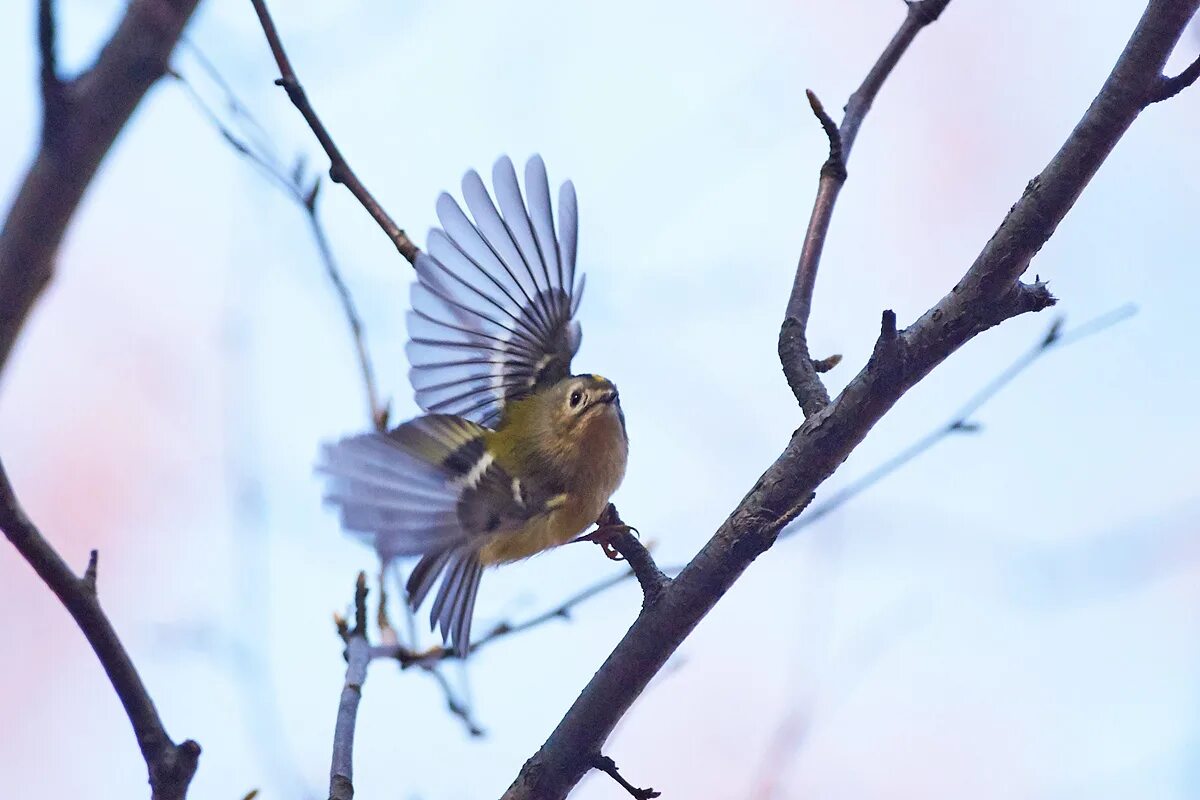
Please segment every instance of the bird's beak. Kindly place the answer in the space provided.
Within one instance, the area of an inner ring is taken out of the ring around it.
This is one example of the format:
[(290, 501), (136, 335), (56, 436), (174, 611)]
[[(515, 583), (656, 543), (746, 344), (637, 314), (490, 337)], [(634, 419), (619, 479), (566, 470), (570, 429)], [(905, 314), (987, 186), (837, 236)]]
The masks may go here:
[(616, 403), (619, 399), (619, 393), (615, 385), (613, 385), (606, 389), (598, 402), (605, 404), (611, 404)]

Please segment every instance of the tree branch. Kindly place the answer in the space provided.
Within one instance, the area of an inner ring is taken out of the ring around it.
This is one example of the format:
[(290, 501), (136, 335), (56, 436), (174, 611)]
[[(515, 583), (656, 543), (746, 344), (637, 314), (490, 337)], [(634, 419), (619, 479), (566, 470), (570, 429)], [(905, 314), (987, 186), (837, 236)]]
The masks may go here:
[(177, 71), (171, 73), (200, 112), (235, 152), (252, 164), (304, 211), (325, 272), (336, 293), (353, 342), (372, 425), (378, 431), (385, 432), (390, 414), (389, 404), (380, 400), (364, 326), (351, 293), (342, 275), (317, 208), (320, 180), (308, 183), (301, 164), (291, 171), (284, 167), (282, 158), (262, 127), (239, 99), (225, 80), (199, 49), (191, 45), (191, 50), (206, 73), (225, 95), (226, 104), (258, 133), (258, 137), (243, 137), (230, 128), (183, 74)]
[(331, 763), (329, 800), (352, 800), (354, 795), (352, 763), (357, 713), (370, 661), (371, 648), (367, 638), (366, 611), (367, 585), (365, 573), (360, 572), (357, 579), (354, 604), (355, 612), (355, 626), (344, 633), (346, 645), (347, 670), (336, 719)]
[(42, 131), (42, 143), (48, 150), (61, 151), (63, 144), (62, 137), (67, 110), (64, 86), (58, 73), (57, 60), (56, 23), (53, 0), (38, 0), (38, 41), (40, 60), (41, 97), (43, 104)]
[(98, 602), (95, 590), (97, 551), (93, 550), (84, 576), (77, 577), (26, 515), (14, 493), (2, 463), (0, 463), (0, 526), (9, 540), (66, 608), (95, 652), (127, 714), (148, 770), (153, 800), (182, 800), (197, 766), (201, 747), (190, 739), (176, 745), (165, 730), (152, 700), (121, 641)]
[(290, 63), (264, 0), (251, 0), (254, 6), (270, 48), (281, 74), (275, 83), (284, 88), (293, 104), (300, 112), (331, 161), (329, 173), (331, 180), (346, 186), (386, 234), (403, 257), (411, 263), (415, 263), (419, 250), (361, 182), (350, 167), (312, 106)]
[(1157, 87), (1164, 64), (1200, 0), (1152, 0), (1101, 91), (1057, 154), (1026, 190), (956, 287), (907, 330), (897, 330), (894, 314), (886, 314), (874, 356), (829, 406), (807, 418), (781, 453), (709, 541), (650, 608), (641, 613), (538, 752), (528, 760), (504, 796), (506, 800), (561, 800), (578, 781), (617, 723), (680, 644), (758, 555), (770, 547), (781, 529), (802, 510), (820, 484), (830, 476), (897, 400), (935, 367), (977, 334), (1012, 316), (1045, 308), (1055, 301), (1041, 281), (1027, 286), (1018, 280)]
[(1200, 77), (1200, 55), (1178, 75), (1170, 78), (1163, 77), (1157, 91), (1151, 97), (1147, 104), (1160, 102), (1171, 98), (1190, 86)]
[(863, 121), (882, 85), (919, 31), (938, 18), (950, 0), (920, 0), (909, 3), (906, 18), (859, 88), (851, 95), (840, 127), (835, 124), (813, 92), (807, 91), (808, 100), (829, 141), (829, 156), (821, 168), (817, 194), (804, 240), (778, 343), (779, 358), (786, 378), (806, 418), (828, 406), (829, 396), (817, 373), (822, 372), (810, 357), (807, 339), (807, 329), (818, 267), (838, 196), (847, 178), (846, 162)]
[(171, 52), (198, 0), (131, 0), (119, 25), (91, 68), (68, 84), (60, 84), (54, 54), (54, 21), (51, 0), (39, 0), (38, 35), (42, 61), (41, 80), (44, 107), (43, 141), (0, 230), (0, 370), (5, 365), (32, 306), (53, 277), (55, 256), (70, 220), (104, 157), (151, 85), (164, 73)]
[(1064, 317), (1057, 317), (1034, 346), (1018, 357), (1015, 361), (972, 396), (957, 410), (949, 421), (929, 432), (909, 446), (808, 509), (778, 535), (780, 539), (792, 536), (822, 519), (912, 461), (944, 439), (957, 434), (979, 432), (982, 426), (971, 418), (979, 409), (1020, 374), (1045, 355), (1060, 347), (1090, 336), (1119, 323), (1136, 313), (1136, 306), (1127, 304), (1090, 320), (1066, 332), (1063, 331)]
[(591, 767), (603, 772), (614, 780), (636, 800), (648, 800), (659, 797), (661, 793), (649, 788), (642, 789), (634, 786), (621, 776), (615, 762), (609, 757), (597, 754), (593, 757)]
[(618, 531), (607, 534), (601, 542), (616, 551), (630, 566), (632, 572), (637, 578), (643, 592), (643, 609), (653, 604), (671, 581), (658, 567), (648, 549), (641, 544), (635, 528), (626, 524), (621, 518), (615, 504), (609, 503), (597, 521), (598, 529), (594, 536), (606, 529)]

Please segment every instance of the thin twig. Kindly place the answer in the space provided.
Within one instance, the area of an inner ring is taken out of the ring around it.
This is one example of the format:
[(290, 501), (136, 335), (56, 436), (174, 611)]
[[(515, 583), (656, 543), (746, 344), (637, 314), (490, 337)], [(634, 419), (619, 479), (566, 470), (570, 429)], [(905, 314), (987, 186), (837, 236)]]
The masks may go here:
[(251, 0), (274, 58), (281, 74), (276, 84), (284, 88), (292, 102), (302, 115), (331, 161), (329, 173), (331, 180), (346, 186), (386, 234), (403, 257), (411, 263), (415, 263), (419, 250), (370, 193), (352, 170), (309, 101), (305, 91), (292, 67), (264, 0)]
[(1049, 352), (1103, 331), (1133, 316), (1137, 310), (1133, 304), (1127, 304), (1094, 318), (1067, 332), (1062, 331), (1065, 317), (1060, 316), (1054, 320), (1038, 342), (968, 399), (945, 424), (931, 431), (906, 448), (832, 494), (825, 500), (813, 506), (780, 532), (779, 538), (788, 537), (824, 518), (915, 459), (943, 440), (955, 434), (979, 432), (982, 426), (971, 418), (977, 411), (1017, 377)]
[(344, 634), (346, 645), (347, 670), (336, 719), (331, 762), (329, 800), (352, 800), (354, 795), (353, 780), (353, 751), (357, 714), (370, 660), (370, 645), (367, 638), (366, 617), (366, 607), (367, 589), (365, 572), (360, 572), (357, 579), (354, 604), (355, 626)]
[(662, 794), (651, 788), (638, 788), (634, 786), (621, 776), (615, 762), (609, 757), (597, 754), (592, 757), (591, 767), (608, 775), (636, 800), (649, 800), (658, 797)]
[[(504, 638), (524, 632), (555, 620), (570, 621), (572, 609), (591, 598), (625, 582), (634, 575), (633, 570), (626, 570), (612, 576), (565, 599), (556, 606), (520, 622), (502, 622), (497, 624), (485, 635), (471, 642), (470, 654), (474, 654), (486, 646)], [(399, 644), (388, 646), (377, 646), (372, 648), (372, 659), (395, 659), (404, 667), (460, 658), (455, 650), (441, 647), (434, 647), (425, 652), (416, 652)]]
[(452, 715), (459, 718), (466, 728), (469, 735), (476, 738), (484, 736), (486, 732), (475, 720), (469, 703), (459, 698), (444, 673), (430, 664), (421, 664), (422, 671), (431, 677), (441, 690), (445, 699), (447, 711)]
[(857, 90), (851, 95), (840, 127), (835, 124), (813, 92), (806, 92), (809, 102), (829, 141), (829, 156), (821, 168), (817, 194), (802, 247), (793, 285), (779, 336), (778, 351), (784, 373), (806, 417), (813, 415), (830, 404), (828, 393), (819, 377), (808, 348), (807, 330), (817, 272), (838, 196), (847, 178), (846, 163), (862, 123), (882, 85), (920, 30), (937, 19), (950, 0), (920, 0), (908, 3), (908, 11), (903, 23)]
[(322, 223), (316, 209), (316, 201), (319, 184), (314, 184), (304, 205), (306, 210), (311, 232), (319, 250), (328, 277), (338, 296), (351, 333), (367, 399), (371, 423), (376, 430), (382, 432), (387, 429), (390, 413), (389, 404), (380, 400), (372, 363), (367, 345), (364, 327), (351, 294), (341, 274)]
[(249, 161), (305, 213), (315, 243), (327, 276), (336, 293), (354, 345), (372, 426), (379, 431), (387, 430), (390, 405), (380, 399), (364, 326), (351, 293), (341, 273), (317, 208), (319, 181), (307, 184), (301, 170), (288, 171), (264, 128), (234, 92), (228, 82), (194, 44), (188, 45), (211, 79), (224, 94), (226, 104), (240, 119), (245, 120), (256, 133), (253, 139), (240, 136), (227, 125), (183, 74), (176, 70), (170, 72), (200, 112), (237, 154)]
[(2, 463), (0, 463), (0, 526), (9, 540), (62, 603), (88, 641), (105, 671), (127, 714), (148, 770), (153, 800), (183, 800), (197, 765), (201, 747), (191, 739), (176, 745), (165, 730), (153, 701), (114, 628), (99, 604), (95, 591), (97, 553), (92, 551), (87, 569), (82, 577), (77, 577), (27, 516), (16, 497)]

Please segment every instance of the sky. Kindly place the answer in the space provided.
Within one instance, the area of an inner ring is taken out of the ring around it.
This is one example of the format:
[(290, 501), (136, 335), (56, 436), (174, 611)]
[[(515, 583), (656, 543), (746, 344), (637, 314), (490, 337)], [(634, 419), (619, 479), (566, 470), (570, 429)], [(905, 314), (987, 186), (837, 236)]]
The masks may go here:
[[(1045, 356), (975, 415), (978, 432), (952, 436), (860, 497), (762, 556), (687, 641), (618, 727), (605, 749), (632, 782), (691, 798), (1193, 798), (1200, 788), (1199, 490), (1190, 456), (1200, 448), (1193, 299), (1199, 291), (1200, 89), (1143, 113), (1031, 266), (1061, 299), (1055, 310), (1010, 321), (970, 343), (905, 396), (818, 494), (824, 498), (935, 428), (1065, 315), (1067, 328), (1132, 303), (1137, 315)], [(320, 443), (368, 425), (351, 342), (301, 212), (225, 144), (180, 85), (166, 80), (151, 93), (105, 164), (68, 231), (55, 280), (36, 310), (0, 383), (0, 455), (31, 516), (69, 562), (82, 569), (90, 547), (100, 548), (100, 594), (176, 739), (195, 738), (205, 748), (192, 797), (323, 797), (343, 661), (330, 618), (348, 604), (357, 570), (375, 570), (372, 553), (340, 533), (311, 469)], [(420, 245), (435, 219), (434, 200), (468, 169), (542, 153), (554, 183), (571, 177), (581, 202), (580, 267), (589, 274), (577, 368), (618, 382), (632, 440), (629, 470), (615, 501), (666, 565), (692, 556), (781, 450), (801, 417), (777, 365), (775, 343), (826, 144), (803, 95), (811, 87), (832, 111), (853, 91), (903, 16), (897, 0), (718, 3), (330, 3), (296, 0), (273, 9), (298, 73), (354, 169)], [(916, 42), (882, 91), (857, 141), (817, 282), (809, 339), (816, 355), (844, 354), (827, 383), (837, 392), (868, 358), (884, 307), (908, 325), (956, 282), (1029, 180), (1057, 149), (1103, 81), (1141, 12), (1140, 3), (955, 2)], [(447, 675), (487, 735), (470, 737), (427, 675), (373, 664), (360, 713), (354, 775), (360, 797), (449, 799), (500, 796), (634, 618), (641, 597), (632, 582), (580, 607), (573, 617), (497, 643)], [(144, 792), (145, 771), (121, 709), (76, 627), (15, 552), (0, 548), (0, 775), (16, 776), (29, 796), (123, 798)], [(346, 191), (326, 184), (319, 209), (364, 321), (379, 380), (398, 420), (417, 414), (406, 380), (404, 315), (412, 271)], [(322, 170), (320, 151), (281, 91), (249, 2), (204, 1), (187, 37), (222, 73), (286, 156)], [(532, 615), (620, 568), (578, 545), (486, 574), (475, 629)], [(8, 204), (35, 149), (38, 121), (33, 4), (11, 2), (0, 37), (0, 98), (10, 117), (0, 131), (0, 194)], [(121, 12), (117, 0), (65, 1), (59, 7), (66, 69), (85, 67)], [(222, 98), (186, 47), (174, 66), (219, 108)], [(572, 796), (584, 800), (625, 796), (605, 776), (590, 774)], [(1171, 65), (1187, 64), (1200, 45), (1193, 29)]]

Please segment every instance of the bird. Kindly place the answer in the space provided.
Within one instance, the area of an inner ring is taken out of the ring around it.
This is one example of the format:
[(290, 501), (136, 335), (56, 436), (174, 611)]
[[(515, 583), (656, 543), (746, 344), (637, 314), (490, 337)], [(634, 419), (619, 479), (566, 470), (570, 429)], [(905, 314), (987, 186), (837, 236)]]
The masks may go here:
[[(317, 469), (325, 478), (325, 502), (337, 509), (342, 527), (373, 546), (384, 562), (418, 556), (405, 587), (409, 603), (416, 611), (441, 579), (429, 616), (431, 630), (440, 628), (443, 644), (461, 656), (469, 654), (471, 622), (483, 568), (518, 561), (575, 539), (601, 517), (625, 475), (629, 440), (617, 385), (602, 375), (570, 371), (582, 338), (577, 313), (586, 280), (576, 269), (578, 210), (574, 184), (564, 181), (558, 194), (556, 227), (545, 163), (535, 154), (525, 165), (523, 194), (511, 159), (501, 156), (491, 169), (495, 201), (476, 170), (467, 171), (460, 185), (468, 213), (445, 191), (435, 203), (439, 224), (428, 233), (427, 250), (418, 253), (407, 316), (409, 375), (418, 407), (425, 413), (390, 430), (352, 435), (323, 446)], [(593, 540), (603, 542), (605, 530), (626, 526), (600, 523)]]

